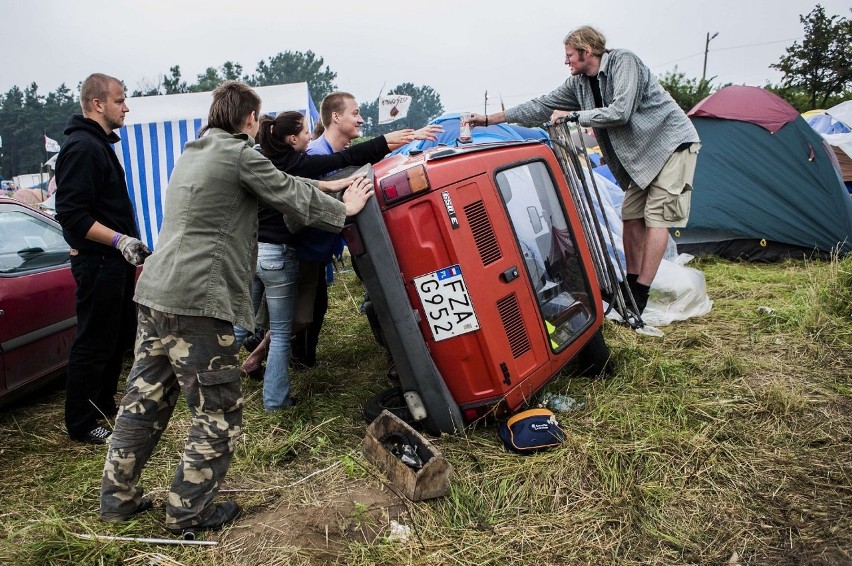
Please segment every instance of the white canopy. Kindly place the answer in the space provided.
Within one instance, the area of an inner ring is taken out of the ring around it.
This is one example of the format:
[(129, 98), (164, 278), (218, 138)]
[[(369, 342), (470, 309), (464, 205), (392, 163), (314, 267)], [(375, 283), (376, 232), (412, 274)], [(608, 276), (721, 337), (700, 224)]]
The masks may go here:
[[(129, 98), (126, 102), (129, 109), (124, 125), (118, 133), (121, 139), (114, 148), (124, 168), (128, 191), (134, 206), (142, 240), (153, 250), (162, 221), (166, 190), (171, 172), (186, 143), (195, 140), (199, 131), (206, 123), (212, 98), (210, 92)], [(311, 129), (319, 116), (310, 95), (307, 83), (298, 83), (254, 88), (262, 100), (261, 112), (271, 114), (294, 110), (307, 115)]]
[[(125, 119), (125, 126), (155, 122), (162, 122), (193, 119), (206, 120), (212, 100), (212, 92), (202, 92), (159, 96), (133, 97), (125, 100), (130, 110)], [(307, 83), (303, 82), (274, 86), (258, 87), (254, 89), (262, 99), (262, 113), (276, 114), (283, 111), (296, 110), (305, 114), (312, 114), (315, 120), (316, 111), (309, 94)]]

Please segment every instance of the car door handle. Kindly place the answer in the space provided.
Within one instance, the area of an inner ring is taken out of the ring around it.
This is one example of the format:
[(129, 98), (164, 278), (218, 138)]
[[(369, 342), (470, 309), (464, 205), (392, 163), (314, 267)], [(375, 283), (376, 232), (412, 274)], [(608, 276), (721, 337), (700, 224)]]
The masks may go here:
[(510, 282), (519, 277), (519, 271), (517, 266), (513, 266), (501, 273), (501, 277), (506, 283)]

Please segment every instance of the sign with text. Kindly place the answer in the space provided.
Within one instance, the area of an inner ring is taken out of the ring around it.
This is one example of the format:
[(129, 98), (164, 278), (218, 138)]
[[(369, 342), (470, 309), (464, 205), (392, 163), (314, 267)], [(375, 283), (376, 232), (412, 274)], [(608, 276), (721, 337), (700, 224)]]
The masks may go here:
[(406, 117), (412, 100), (411, 96), (390, 94), (379, 98), (379, 124), (386, 124), (402, 118)]

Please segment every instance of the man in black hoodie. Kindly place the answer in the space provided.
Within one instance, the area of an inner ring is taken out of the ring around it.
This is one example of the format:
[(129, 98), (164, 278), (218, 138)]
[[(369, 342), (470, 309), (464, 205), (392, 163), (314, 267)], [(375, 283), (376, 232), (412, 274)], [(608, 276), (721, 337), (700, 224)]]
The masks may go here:
[(134, 341), (136, 322), (133, 294), (136, 268), (150, 252), (140, 240), (133, 209), (126, 186), (124, 171), (111, 145), (120, 140), (113, 130), (123, 126), (127, 109), (123, 85), (116, 78), (94, 73), (82, 83), (80, 102), (83, 114), (72, 116), (65, 129), (66, 139), (57, 158), (56, 171), (56, 217), (62, 226), (64, 238), (71, 247), (71, 269), (77, 284), (77, 337), (70, 350), (67, 374), (65, 417), (67, 432), (73, 441), (102, 445), (112, 433), (97, 421), (113, 419), (117, 410), (115, 396), (125, 353)]

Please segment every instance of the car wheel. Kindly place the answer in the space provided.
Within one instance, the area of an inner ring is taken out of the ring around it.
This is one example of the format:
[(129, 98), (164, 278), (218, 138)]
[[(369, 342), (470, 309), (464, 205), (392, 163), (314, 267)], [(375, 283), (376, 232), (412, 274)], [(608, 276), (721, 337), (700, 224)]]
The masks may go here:
[(611, 374), (613, 370), (613, 365), (610, 358), (610, 351), (603, 337), (602, 329), (599, 329), (577, 355), (576, 359), (581, 375), (598, 376), (606, 377)]
[(380, 415), (383, 410), (387, 410), (408, 424), (415, 426), (416, 424), (405, 401), (401, 387), (391, 387), (375, 395), (367, 400), (364, 405), (363, 412), (365, 418), (367, 422), (372, 422)]

